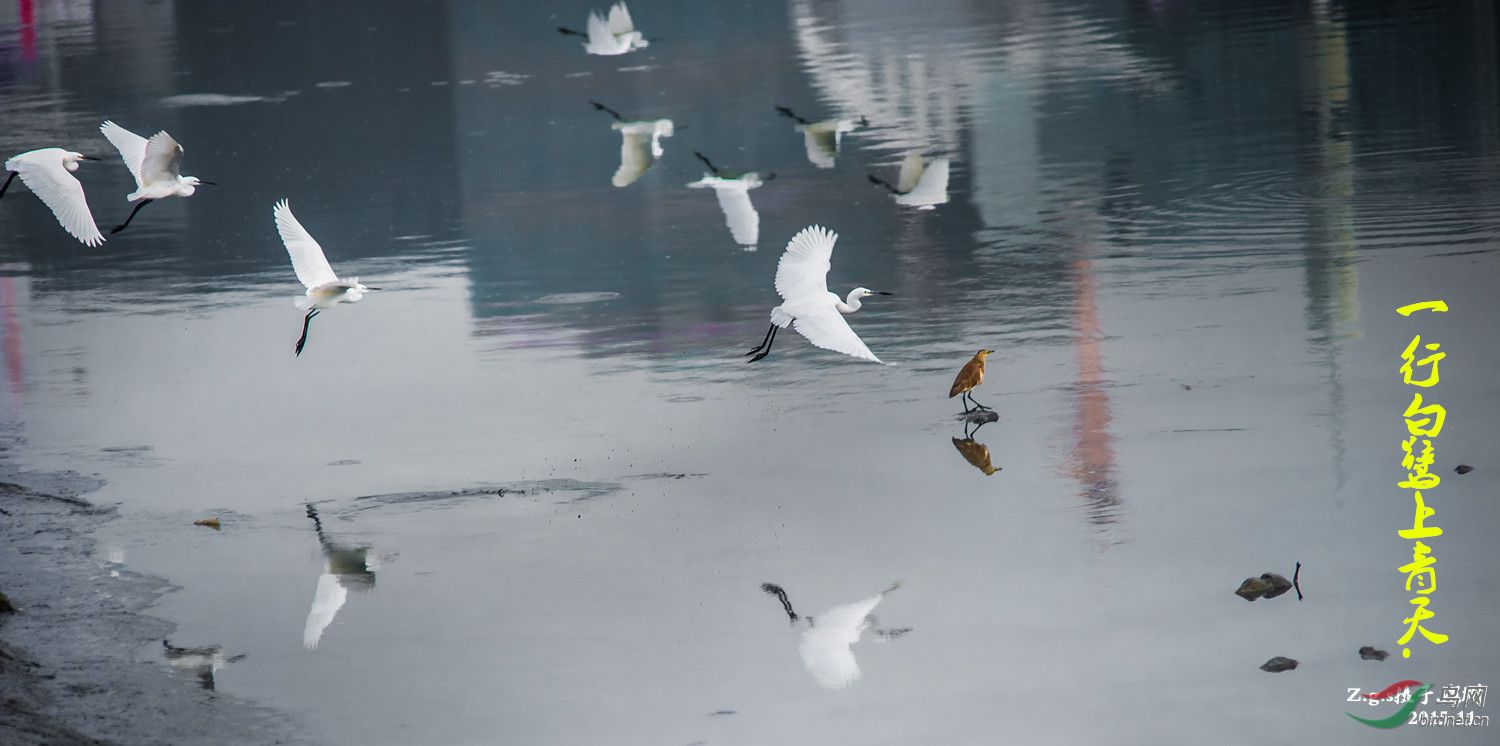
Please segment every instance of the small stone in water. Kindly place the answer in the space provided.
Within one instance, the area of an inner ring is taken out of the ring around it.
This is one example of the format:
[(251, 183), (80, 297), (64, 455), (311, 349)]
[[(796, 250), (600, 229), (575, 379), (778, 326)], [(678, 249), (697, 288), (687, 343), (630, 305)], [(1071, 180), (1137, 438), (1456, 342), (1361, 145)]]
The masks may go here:
[(1362, 659), (1367, 660), (1373, 660), (1382, 661), (1390, 654), (1386, 651), (1377, 649), (1371, 646), (1364, 646), (1359, 649), (1359, 654)]
[(1460, 464), (1455, 468), (1455, 472), (1462, 475), (1472, 472), (1474, 469), (1474, 467), (1464, 464)]
[(221, 526), (220, 521), (217, 516), (195, 521), (193, 525), (209, 527), (215, 530), (220, 530)]
[(1283, 576), (1273, 573), (1263, 573), (1259, 579), (1268, 583), (1270, 587), (1264, 594), (1263, 598), (1273, 598), (1285, 593), (1293, 587), (1293, 583)]
[(1277, 656), (1270, 659), (1260, 667), (1261, 670), (1274, 673), (1278, 673), (1296, 669), (1299, 664), (1296, 660), (1281, 656)]
[(998, 413), (991, 410), (976, 409), (965, 416), (965, 421), (971, 424), (978, 424), (996, 422), (999, 418)]
[(14, 613), (17, 611), (6, 595), (0, 592), (0, 613)]

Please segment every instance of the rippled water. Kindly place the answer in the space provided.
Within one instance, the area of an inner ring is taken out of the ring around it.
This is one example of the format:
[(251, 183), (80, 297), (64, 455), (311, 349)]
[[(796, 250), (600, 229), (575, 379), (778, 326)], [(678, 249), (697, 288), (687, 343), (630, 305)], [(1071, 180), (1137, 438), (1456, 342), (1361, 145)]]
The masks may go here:
[[(99, 558), (180, 584), (157, 611), (181, 626), (173, 642), (246, 655), (215, 673), (217, 690), (283, 707), (317, 740), (335, 743), (1202, 742), (1364, 742), (1370, 735), (1343, 715), (1347, 689), (1397, 681), (1488, 682), (1498, 671), (1492, 552), (1495, 332), (1500, 132), (1494, 9), (1479, 3), (1307, 4), (789, 2), (679, 9), (641, 0), (631, 10), (653, 45), (624, 57), (590, 57), (554, 27), (583, 24), (586, 5), (460, 2), (358, 6), (162, 2), (22, 3), (0, 9), (0, 143), (6, 155), (51, 144), (112, 156), (96, 127), (106, 117), (143, 134), (166, 128), (185, 146), (184, 171), (222, 184), (151, 206), (100, 249), (79, 247), (19, 185), (0, 202), (0, 312), (5, 420), (24, 436), (27, 467), (99, 472), (110, 484), (94, 498), (123, 506)], [(1443, 481), (1437, 627), (1453, 639), (1380, 664), (1358, 659), (1361, 644), (1399, 650), (1410, 503), (1398, 489), (1400, 350), (1415, 330), (1443, 341), (1450, 422), (1437, 447), (1444, 475), (1462, 460), (1479, 470)], [(829, 286), (884, 289), (850, 323), (890, 368), (846, 360), (787, 334), (753, 367), (740, 356), (762, 337), (784, 241), (812, 222), (840, 232)], [(298, 291), (269, 212), (285, 196), (339, 271), (387, 289), (318, 317), (306, 353), (294, 359)], [(837, 691), (805, 656), (808, 625), (903, 581), (874, 610), (888, 642), (869, 631), (853, 649), (861, 679)], [(776, 175), (748, 193), (759, 223), (753, 252), (706, 191), (685, 188), (704, 171), (693, 150), (727, 170)], [(947, 202), (927, 211), (904, 208), (866, 176), (891, 178), (909, 150), (952, 159)], [(978, 398), (1001, 414), (968, 442), (945, 394), (955, 370), (981, 346), (998, 350)], [(644, 174), (617, 189), (623, 138), (592, 98), (635, 120), (671, 119), (677, 128)], [(101, 226), (125, 217), (129, 174), (108, 159), (79, 171)], [(1242, 578), (1301, 564), (1305, 598), (1246, 603), (1232, 594)], [(828, 168), (777, 105), (811, 121), (849, 119)], [(1392, 309), (1431, 296), (1448, 300), (1450, 314), (1402, 320)], [(1484, 732), (1429, 728), (1423, 739), (1483, 743)], [(1276, 654), (1302, 662), (1283, 675), (1256, 670)], [(783, 586), (800, 619), (789, 618), (762, 582)], [(223, 519), (220, 532), (190, 525), (208, 514)]]

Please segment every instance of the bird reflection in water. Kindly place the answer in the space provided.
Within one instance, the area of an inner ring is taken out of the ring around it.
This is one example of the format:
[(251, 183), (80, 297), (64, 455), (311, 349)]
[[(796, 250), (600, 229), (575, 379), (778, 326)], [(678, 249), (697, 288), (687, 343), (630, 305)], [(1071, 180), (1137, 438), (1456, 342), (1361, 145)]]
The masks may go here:
[(220, 645), (200, 647), (178, 647), (171, 645), (169, 641), (163, 639), (163, 655), (174, 669), (196, 676), (201, 687), (211, 691), (215, 690), (215, 673), (229, 664), (241, 661), (247, 657), (244, 653), (226, 658)]
[(928, 159), (925, 164), (920, 154), (914, 152), (908, 154), (904, 159), (895, 185), (873, 175), (868, 176), (869, 181), (885, 188), (892, 193), (897, 204), (924, 210), (934, 210), (935, 206), (949, 202), (948, 190), (950, 161), (947, 157)]
[(752, 205), (748, 192), (775, 178), (775, 173), (769, 173), (763, 178), (756, 172), (735, 172), (717, 167), (699, 151), (693, 154), (708, 167), (709, 171), (700, 179), (687, 185), (691, 188), (712, 188), (715, 192), (727, 225), (735, 242), (748, 252), (756, 249), (759, 232), (759, 214)]
[(791, 623), (805, 622), (807, 627), (802, 634), (798, 650), (806, 669), (820, 686), (831, 689), (844, 689), (861, 678), (861, 672), (851, 646), (859, 641), (866, 630), (870, 630), (877, 641), (890, 641), (910, 632), (912, 628), (880, 628), (873, 611), (886, 595), (900, 587), (899, 581), (880, 593), (860, 601), (834, 607), (816, 616), (799, 616), (795, 611), (784, 589), (773, 583), (762, 583), (763, 591), (778, 598)]
[(980, 470), (987, 476), (992, 475), (1002, 469), (992, 465), (991, 454), (988, 446), (975, 440), (970, 436), (963, 439), (955, 437), (951, 439), (954, 446), (968, 463)]
[(816, 167), (822, 169), (833, 169), (843, 133), (854, 131), (858, 126), (868, 126), (868, 121), (861, 116), (857, 126), (855, 120), (835, 119), (812, 122), (797, 115), (789, 108), (782, 106), (774, 107), (778, 113), (797, 122), (794, 130), (803, 135), (807, 159)]
[(316, 507), (309, 503), (306, 507), (306, 514), (312, 521), (326, 560), (326, 571), (319, 577), (314, 598), (305, 625), (303, 643), (308, 650), (316, 649), (322, 635), (345, 603), (350, 590), (361, 592), (370, 590), (375, 586), (378, 561), (370, 552), (370, 547), (337, 544), (326, 535)]
[(645, 120), (626, 120), (616, 111), (596, 101), (589, 101), (595, 109), (610, 114), (614, 119), (611, 128), (620, 132), (622, 137), (620, 166), (612, 177), (611, 183), (617, 187), (625, 187), (637, 180), (663, 156), (664, 150), (661, 144), (661, 138), (674, 136), (676, 129), (671, 119)]

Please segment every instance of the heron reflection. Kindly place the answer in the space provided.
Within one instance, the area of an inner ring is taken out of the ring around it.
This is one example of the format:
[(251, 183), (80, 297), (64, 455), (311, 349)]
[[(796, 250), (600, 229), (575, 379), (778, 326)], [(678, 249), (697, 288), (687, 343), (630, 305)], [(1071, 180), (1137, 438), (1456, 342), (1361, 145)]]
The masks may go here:
[(867, 176), (871, 182), (885, 188), (893, 194), (897, 204), (924, 210), (933, 210), (936, 205), (948, 203), (949, 159), (945, 157), (925, 160), (917, 153), (909, 153), (903, 161), (895, 185), (873, 175)]
[(981, 471), (987, 476), (992, 475), (1002, 469), (992, 465), (991, 453), (987, 445), (973, 439), (972, 435), (966, 433), (966, 437), (962, 439), (955, 437), (951, 438), (954, 446), (968, 463)]
[(625, 187), (637, 180), (665, 153), (660, 138), (673, 136), (675, 132), (674, 124), (670, 119), (647, 120), (626, 120), (616, 111), (596, 101), (589, 101), (596, 109), (610, 114), (614, 119), (611, 128), (620, 132), (622, 137), (620, 166), (612, 177), (612, 184), (617, 187)]
[(324, 632), (346, 601), (350, 590), (361, 592), (370, 590), (375, 586), (378, 561), (370, 552), (370, 547), (338, 544), (326, 535), (315, 505), (307, 504), (305, 513), (312, 521), (326, 561), (325, 572), (319, 577), (313, 601), (305, 625), (303, 642), (305, 648), (312, 650), (316, 648)]
[(776, 105), (775, 110), (782, 115), (795, 121), (794, 130), (803, 135), (807, 158), (816, 167), (822, 169), (834, 168), (843, 133), (854, 131), (858, 126), (868, 126), (868, 121), (862, 117), (858, 122), (847, 119), (834, 119), (812, 122), (799, 116), (789, 108)]
[(719, 168), (700, 152), (695, 151), (694, 155), (708, 167), (709, 171), (700, 180), (687, 184), (691, 188), (713, 188), (734, 241), (747, 250), (754, 250), (758, 242), (759, 226), (759, 216), (748, 195), (749, 190), (759, 187), (776, 176), (772, 172), (763, 178), (756, 172), (734, 172)]
[(805, 622), (807, 627), (802, 633), (798, 651), (805, 668), (818, 684), (828, 689), (843, 689), (859, 680), (862, 674), (851, 647), (859, 641), (865, 631), (869, 630), (877, 641), (890, 641), (908, 632), (913, 628), (880, 628), (873, 611), (886, 595), (900, 587), (899, 581), (880, 593), (859, 601), (834, 607), (816, 616), (799, 616), (795, 611), (784, 589), (773, 583), (762, 583), (763, 591), (778, 598), (791, 623)]
[(215, 690), (215, 673), (229, 664), (240, 661), (247, 657), (244, 653), (226, 658), (220, 645), (214, 645), (202, 647), (179, 647), (171, 645), (168, 640), (162, 640), (163, 653), (168, 662), (173, 668), (196, 677), (201, 687), (210, 691)]

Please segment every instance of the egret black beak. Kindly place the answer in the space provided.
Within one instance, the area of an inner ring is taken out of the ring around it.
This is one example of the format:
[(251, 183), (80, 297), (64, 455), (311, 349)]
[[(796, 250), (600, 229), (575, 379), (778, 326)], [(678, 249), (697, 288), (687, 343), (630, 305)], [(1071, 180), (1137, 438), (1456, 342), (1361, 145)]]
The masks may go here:
[(881, 295), (890, 296), (894, 295), (894, 293), (883, 291), (872, 291), (877, 295)]
[(97, 161), (102, 159), (96, 157), (85, 155), (80, 155), (79, 158), (85, 160), (92, 160)]
[(766, 175), (762, 180), (764, 182), (768, 182), (776, 178), (776, 173), (772, 172)]
[(381, 287), (374, 287), (366, 286), (365, 290), (383, 290), (383, 288)]
[(211, 185), (216, 186), (220, 184), (214, 182), (202, 180), (200, 178), (199, 183), (201, 185)]

